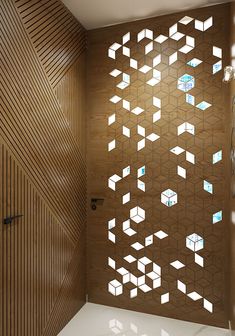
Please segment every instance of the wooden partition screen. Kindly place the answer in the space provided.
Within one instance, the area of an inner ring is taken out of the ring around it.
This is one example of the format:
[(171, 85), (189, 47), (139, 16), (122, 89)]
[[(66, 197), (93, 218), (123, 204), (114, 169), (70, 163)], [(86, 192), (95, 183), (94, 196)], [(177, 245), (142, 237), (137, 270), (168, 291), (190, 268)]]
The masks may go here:
[(88, 101), (89, 121), (88, 144), (89, 156), (88, 169), (89, 197), (105, 198), (103, 206), (98, 206), (96, 211), (89, 209), (88, 228), (88, 285), (89, 301), (154, 314), (224, 327), (228, 326), (226, 293), (228, 285), (226, 278), (228, 210), (229, 189), (226, 177), (228, 169), (228, 150), (227, 133), (229, 117), (227, 88), (222, 82), (224, 65), (228, 62), (229, 32), (229, 4), (227, 4), (100, 29), (89, 32), (88, 75)]
[[(73, 316), (85, 302), (85, 247), (86, 191), (85, 138), (85, 110), (84, 106), (85, 88), (85, 62), (86, 32), (59, 0), (0, 0), (1, 18), (1, 65), (0, 102), (1, 106), (0, 127), (0, 270), (0, 334), (6, 336), (56, 336), (61, 329)], [(4, 218), (22, 214), (10, 224), (3, 224)]]

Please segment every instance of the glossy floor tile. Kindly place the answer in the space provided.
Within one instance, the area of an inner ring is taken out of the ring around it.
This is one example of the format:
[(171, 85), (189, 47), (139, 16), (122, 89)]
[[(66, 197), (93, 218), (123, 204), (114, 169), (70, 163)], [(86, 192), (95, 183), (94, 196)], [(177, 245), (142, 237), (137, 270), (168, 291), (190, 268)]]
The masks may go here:
[(99, 305), (87, 303), (75, 317), (70, 322), (58, 336), (142, 336), (230, 336), (231, 334), (228, 330), (212, 327), (166, 318), (140, 313)]

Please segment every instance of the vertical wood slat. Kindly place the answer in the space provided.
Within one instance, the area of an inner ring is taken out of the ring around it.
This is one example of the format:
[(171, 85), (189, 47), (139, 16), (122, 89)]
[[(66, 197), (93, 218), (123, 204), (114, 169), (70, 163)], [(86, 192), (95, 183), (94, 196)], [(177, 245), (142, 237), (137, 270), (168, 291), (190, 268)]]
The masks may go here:
[[(84, 237), (86, 193), (86, 172), (84, 144), (84, 105), (82, 101), (83, 93), (67, 111), (62, 102), (73, 96), (77, 89), (82, 91), (85, 86), (84, 58), (81, 54), (85, 49), (86, 42), (85, 31), (60, 1), (38, 0), (23, 1), (4, 0), (0, 1), (1, 18), (1, 57), (0, 98), (1, 119), (0, 124), (0, 197), (0, 220), (11, 214), (22, 213), (24, 216), (8, 226), (0, 225), (0, 303), (1, 307), (0, 322), (0, 334), (6, 336), (23, 336), (27, 335), (42, 336), (46, 331), (51, 336), (55, 336), (66, 323), (85, 302), (85, 293)], [(61, 91), (57, 94), (53, 91), (59, 83), (63, 83)]]
[[(59, 304), (63, 306), (65, 302), (58, 300), (62, 293), (65, 279), (71, 279), (71, 275), (67, 263), (57, 261), (64, 259), (64, 253), (66, 253), (69, 263), (80, 276), (80, 271), (76, 262), (80, 259), (84, 257), (84, 253), (76, 254), (76, 261), (75, 263), (74, 252), (79, 248), (81, 252), (80, 242), (74, 251), (73, 246), (66, 236), (64, 236), (55, 219), (49, 209), (37, 193), (33, 185), (24, 174), (8, 149), (2, 144), (1, 167), (5, 182), (2, 186), (1, 191), (5, 199), (3, 215), (6, 216), (17, 214), (22, 205), (23, 217), (15, 220), (11, 225), (5, 225), (2, 231), (3, 235), (2, 238), (3, 254), (2, 265), (3, 269), (1, 281), (3, 282), (1, 287), (3, 320), (2, 333), (5, 336), (20, 335), (42, 335), (48, 319), (52, 317), (51, 312), (58, 313), (55, 307)], [(82, 300), (80, 298), (76, 305), (76, 310), (80, 307)], [(68, 319), (66, 312), (62, 317), (63, 321)], [(21, 190), (24, 204), (18, 195)], [(84, 290), (84, 283), (81, 283), (80, 291)], [(77, 282), (70, 285), (77, 287)], [(70, 294), (72, 299), (74, 287)], [(35, 224), (37, 221), (37, 233)], [(74, 305), (74, 299), (70, 304)], [(56, 324), (54, 328), (58, 331)], [(61, 319), (60, 315), (56, 318)], [(39, 304), (41, 308), (38, 310)]]
[[(60, 1), (49, 1), (49, 2), (40, 0), (36, 1), (26, 1), (16, 1), (16, 6), (23, 22), (40, 59), (46, 73), (53, 88), (55, 88), (76, 59), (83, 53), (86, 48), (85, 30), (77, 21)], [(69, 15), (70, 26), (68, 30), (68, 24), (60, 20), (60, 15)], [(55, 27), (61, 31), (56, 35), (54, 39), (51, 39), (51, 34), (53, 34)], [(32, 2), (35, 8), (33, 12)], [(40, 43), (38, 45), (38, 39), (40, 39)], [(51, 26), (48, 26), (49, 21)]]

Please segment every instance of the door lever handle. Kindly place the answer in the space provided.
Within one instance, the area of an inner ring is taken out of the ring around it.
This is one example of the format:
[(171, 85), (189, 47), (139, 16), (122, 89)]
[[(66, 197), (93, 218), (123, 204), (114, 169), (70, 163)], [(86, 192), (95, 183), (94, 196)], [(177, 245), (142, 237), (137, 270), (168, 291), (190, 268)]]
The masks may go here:
[(19, 218), (24, 216), (22, 215), (14, 215), (16, 216), (12, 216), (4, 218), (4, 219), (3, 223), (6, 224), (11, 224), (14, 219)]

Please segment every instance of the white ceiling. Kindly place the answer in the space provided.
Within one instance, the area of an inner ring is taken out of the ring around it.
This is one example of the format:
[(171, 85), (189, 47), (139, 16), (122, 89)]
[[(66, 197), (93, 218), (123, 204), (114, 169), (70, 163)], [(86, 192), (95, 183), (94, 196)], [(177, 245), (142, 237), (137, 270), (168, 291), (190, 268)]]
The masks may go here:
[(195, 8), (207, 6), (215, 4), (229, 2), (228, 0), (62, 0), (63, 2), (86, 29), (92, 29), (136, 20), (146, 18), (172, 13)]

